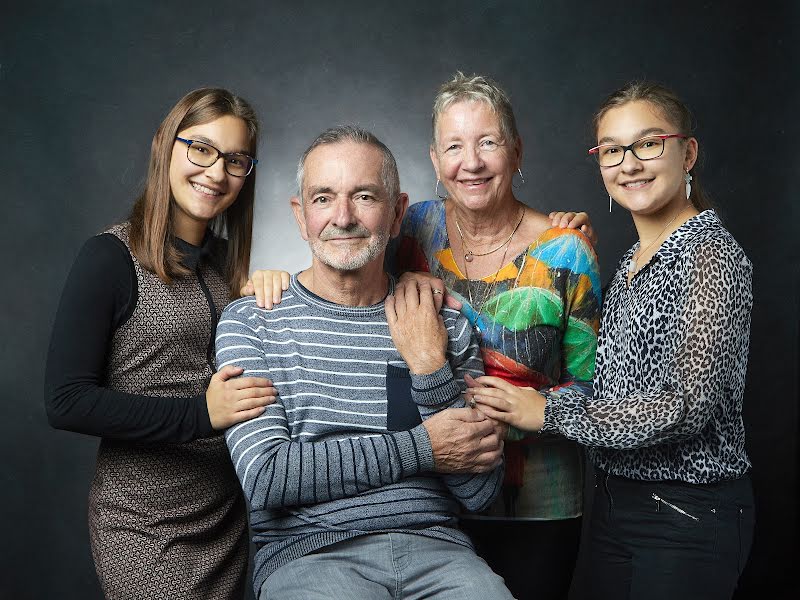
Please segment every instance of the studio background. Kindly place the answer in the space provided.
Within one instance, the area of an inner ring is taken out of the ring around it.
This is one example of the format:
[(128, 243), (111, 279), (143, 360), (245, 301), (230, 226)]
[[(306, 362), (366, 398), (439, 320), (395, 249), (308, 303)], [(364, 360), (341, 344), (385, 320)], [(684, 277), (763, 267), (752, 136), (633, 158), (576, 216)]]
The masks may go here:
[(725, 223), (754, 262), (754, 309), (745, 414), (757, 505), (756, 543), (736, 598), (789, 597), (797, 589), (793, 572), (797, 551), (798, 322), (798, 205), (793, 181), (799, 172), (796, 114), (798, 104), (797, 3), (673, 2), (360, 2), (180, 2), (83, 0), (15, 3), (3, 0), (0, 10), (0, 124), (3, 221), (0, 249), (6, 268), (2, 292), (0, 367), (1, 484), (0, 598), (100, 598), (88, 545), (86, 500), (98, 442), (93, 438), (49, 429), (43, 407), (43, 371), (50, 331), (62, 285), (84, 239), (125, 218), (145, 176), (151, 136), (168, 109), (187, 91), (205, 85), (225, 86), (251, 101), (262, 119), (252, 266), (299, 270), (310, 258), (289, 211), (297, 157), (319, 132), (333, 124), (356, 123), (374, 131), (396, 153), (403, 187), (415, 202), (432, 198), (435, 180), (428, 156), (431, 103), (437, 87), (456, 70), (486, 74), (498, 80), (510, 94), (525, 145), (522, 169), (526, 180), (517, 197), (540, 210), (588, 210), (600, 238), (598, 249), (604, 282), (636, 236), (628, 214), (620, 209), (611, 214), (596, 166), (587, 157), (592, 112), (606, 94), (634, 77), (654, 79), (672, 86), (695, 110), (702, 154), (700, 177)]

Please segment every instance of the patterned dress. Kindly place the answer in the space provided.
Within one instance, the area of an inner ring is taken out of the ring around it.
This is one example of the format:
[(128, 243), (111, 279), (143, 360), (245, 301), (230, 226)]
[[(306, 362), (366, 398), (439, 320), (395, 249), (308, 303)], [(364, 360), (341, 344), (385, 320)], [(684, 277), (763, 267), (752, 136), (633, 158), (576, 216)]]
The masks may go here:
[[(591, 390), (601, 301), (601, 288), (596, 255), (584, 236), (575, 230), (549, 229), (530, 243), (526, 250), (501, 267), (499, 271), (480, 280), (466, 280), (457, 265), (448, 241), (444, 201), (429, 201), (410, 206), (403, 223), (400, 236), (393, 244), (394, 255), (389, 264), (398, 273), (410, 270), (430, 272), (444, 281), (449, 292), (464, 304), (462, 311), (478, 330), (487, 375), (497, 376), (516, 385), (547, 389), (560, 386), (574, 386), (587, 393)], [(579, 446), (558, 435), (525, 435), (513, 429), (506, 444), (506, 473), (503, 492), (494, 505), (479, 518), (565, 519), (580, 516), (582, 509), (583, 463)]]

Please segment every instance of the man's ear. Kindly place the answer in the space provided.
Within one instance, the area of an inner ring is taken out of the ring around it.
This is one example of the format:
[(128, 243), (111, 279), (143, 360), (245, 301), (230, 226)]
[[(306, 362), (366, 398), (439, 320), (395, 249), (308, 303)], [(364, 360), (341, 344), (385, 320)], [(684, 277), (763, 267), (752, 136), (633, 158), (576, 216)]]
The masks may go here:
[(305, 241), (308, 241), (308, 235), (303, 207), (303, 202), (301, 198), (297, 196), (293, 196), (290, 200), (290, 204), (295, 218), (299, 228), (301, 235)]
[(394, 207), (394, 216), (390, 233), (390, 237), (394, 238), (399, 235), (403, 218), (407, 210), (409, 201), (408, 193), (400, 193)]

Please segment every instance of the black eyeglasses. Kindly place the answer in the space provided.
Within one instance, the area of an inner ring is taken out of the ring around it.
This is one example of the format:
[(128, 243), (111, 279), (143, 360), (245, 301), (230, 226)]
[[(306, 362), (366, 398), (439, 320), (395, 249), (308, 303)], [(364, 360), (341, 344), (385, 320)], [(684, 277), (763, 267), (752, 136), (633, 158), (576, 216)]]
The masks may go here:
[(187, 144), (187, 159), (193, 164), (203, 167), (209, 167), (216, 163), (219, 158), (222, 157), (225, 171), (229, 174), (236, 177), (245, 177), (251, 173), (253, 168), (258, 162), (258, 160), (244, 153), (224, 153), (212, 145), (202, 141), (186, 139), (176, 136), (176, 140)]
[(682, 134), (657, 134), (644, 137), (626, 146), (614, 144), (602, 144), (591, 149), (587, 152), (594, 155), (598, 163), (602, 167), (611, 167), (620, 165), (624, 160), (625, 154), (629, 149), (638, 160), (651, 160), (663, 156), (665, 140), (672, 138), (678, 138), (685, 139), (689, 137)]

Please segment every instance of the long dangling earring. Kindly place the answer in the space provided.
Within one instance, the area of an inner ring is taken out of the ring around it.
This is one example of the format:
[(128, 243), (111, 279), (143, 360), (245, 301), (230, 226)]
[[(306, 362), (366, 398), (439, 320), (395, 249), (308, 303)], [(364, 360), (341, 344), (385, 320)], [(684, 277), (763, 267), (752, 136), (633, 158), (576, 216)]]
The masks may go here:
[(686, 197), (688, 201), (690, 197), (692, 188), (691, 183), (690, 183), (693, 179), (692, 175), (688, 172), (687, 168), (684, 176), (685, 182)]
[(522, 173), (521, 168), (518, 167), (518, 172), (523, 185), (524, 184), (526, 183), (524, 177)]
[(439, 198), (443, 200), (447, 198), (446, 194), (445, 196), (443, 196), (439, 195), (438, 189), (439, 187), (440, 181), (438, 178), (436, 183), (435, 190), (435, 195)]
[(613, 212), (612, 211), (612, 207), (613, 199), (611, 195), (609, 195), (609, 213)]

